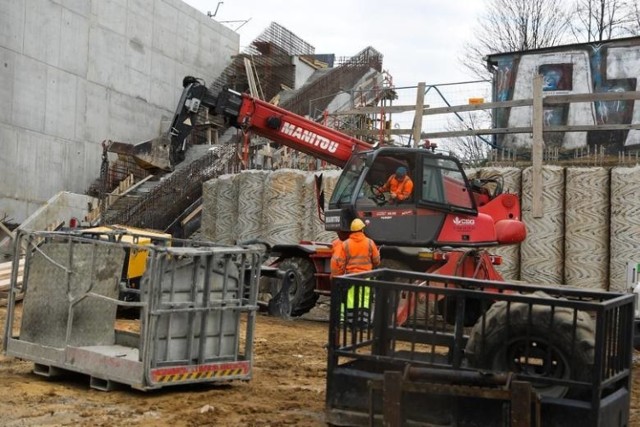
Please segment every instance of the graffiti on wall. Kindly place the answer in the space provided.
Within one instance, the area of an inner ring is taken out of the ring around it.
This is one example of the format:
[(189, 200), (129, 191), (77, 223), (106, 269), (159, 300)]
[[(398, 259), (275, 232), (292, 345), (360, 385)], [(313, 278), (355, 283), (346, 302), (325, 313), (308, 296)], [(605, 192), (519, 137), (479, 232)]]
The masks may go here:
[[(491, 55), (489, 60), (494, 70), (493, 88), (495, 101), (504, 101), (533, 98), (532, 77), (537, 73), (543, 76), (543, 91), (547, 94), (576, 94), (635, 91), (640, 70), (640, 37), (605, 42), (555, 47), (536, 51)], [(597, 125), (604, 124), (628, 124), (640, 122), (640, 100), (624, 101), (604, 101), (573, 103), (554, 106), (545, 106), (543, 119), (546, 126)], [(590, 146), (603, 146), (610, 154), (632, 147), (636, 150), (640, 144), (640, 130), (602, 130), (583, 132), (554, 132), (545, 134), (545, 143), (550, 146), (572, 149)], [(532, 116), (531, 107), (498, 108), (494, 117), (494, 126), (498, 128), (531, 126)], [(528, 134), (510, 134), (497, 137), (497, 144), (504, 147), (530, 147), (532, 137)]]

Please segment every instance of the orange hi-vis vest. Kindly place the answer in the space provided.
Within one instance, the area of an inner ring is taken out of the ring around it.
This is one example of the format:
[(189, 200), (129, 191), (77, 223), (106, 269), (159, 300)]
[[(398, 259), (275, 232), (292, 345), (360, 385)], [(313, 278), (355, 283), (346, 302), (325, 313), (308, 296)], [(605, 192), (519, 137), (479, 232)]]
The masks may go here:
[(380, 264), (380, 255), (379, 250), (373, 241), (365, 236), (363, 232), (353, 232), (348, 239), (343, 242), (334, 246), (334, 250), (331, 262), (331, 272), (332, 276), (369, 271)]
[(382, 191), (389, 191), (396, 194), (397, 200), (401, 201), (411, 197), (413, 190), (413, 183), (411, 179), (406, 175), (402, 181), (397, 179), (395, 175), (391, 175), (382, 188)]

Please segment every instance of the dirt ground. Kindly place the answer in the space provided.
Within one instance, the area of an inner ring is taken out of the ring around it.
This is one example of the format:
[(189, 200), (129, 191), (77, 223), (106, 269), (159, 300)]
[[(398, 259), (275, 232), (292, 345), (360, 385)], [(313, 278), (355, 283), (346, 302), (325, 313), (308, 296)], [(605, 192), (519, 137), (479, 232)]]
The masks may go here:
[[(259, 314), (256, 324), (254, 364), (254, 375), (251, 381), (218, 386), (169, 387), (158, 391), (140, 392), (127, 387), (109, 392), (90, 389), (87, 376), (70, 375), (53, 381), (32, 373), (33, 363), (0, 356), (0, 426), (73, 426), (77, 425), (118, 426), (322, 426), (325, 388), (327, 323), (307, 320), (287, 321)], [(0, 308), (0, 324), (4, 328), (6, 309)]]
[[(323, 415), (325, 388), (327, 323), (307, 320), (286, 321), (264, 315), (258, 315), (255, 340), (254, 377), (250, 382), (238, 382), (222, 386), (170, 387), (159, 391), (139, 392), (128, 387), (108, 392), (90, 389), (87, 376), (73, 375), (51, 380), (32, 374), (32, 363), (0, 356), (0, 426), (58, 426), (81, 425), (104, 426), (279, 426), (287, 425), (302, 426), (324, 426)], [(636, 354), (630, 427), (640, 425), (640, 354)], [(4, 325), (6, 310), (0, 307), (0, 325)]]

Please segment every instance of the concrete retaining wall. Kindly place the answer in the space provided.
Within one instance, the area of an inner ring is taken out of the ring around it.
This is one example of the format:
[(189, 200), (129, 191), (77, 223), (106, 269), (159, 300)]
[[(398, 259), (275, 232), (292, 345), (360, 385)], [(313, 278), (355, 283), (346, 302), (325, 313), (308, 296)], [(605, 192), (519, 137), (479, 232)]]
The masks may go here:
[(192, 74), (211, 82), (239, 51), (239, 35), (179, 0), (97, 0), (89, 1), (67, 0), (0, 0), (0, 138), (2, 149), (0, 156), (0, 217), (7, 216), (18, 223), (25, 219), (52, 196), (61, 190), (83, 193), (99, 173), (102, 140), (109, 139), (125, 142), (138, 142), (156, 137), (161, 132), (161, 123), (172, 117), (182, 89), (183, 75)]
[[(602, 290), (624, 291), (626, 287), (626, 265), (628, 261), (640, 261), (640, 194), (637, 189), (640, 178), (640, 166), (633, 168), (567, 168), (546, 165), (543, 169), (543, 217), (535, 218), (532, 213), (532, 168), (484, 168), (467, 171), (467, 176), (479, 178), (497, 178), (503, 181), (503, 191), (521, 194), (522, 218), (527, 228), (528, 236), (523, 244), (490, 248), (490, 252), (503, 257), (503, 264), (496, 267), (506, 280), (517, 280), (539, 284), (565, 284), (569, 286)], [(252, 179), (251, 171), (210, 181), (204, 187), (204, 205), (202, 225), (205, 236), (222, 243), (232, 243), (238, 240), (243, 231), (251, 230), (251, 235), (273, 244), (296, 243), (301, 239), (331, 242), (335, 237), (335, 233), (325, 231), (317, 216), (317, 206), (314, 188), (314, 176), (318, 173), (287, 170), (260, 173), (267, 178)], [(224, 181), (230, 179), (239, 182), (253, 181), (251, 185), (241, 191), (238, 212), (226, 206), (234, 200), (220, 194), (220, 186), (230, 186)], [(341, 171), (322, 171), (327, 203)], [(244, 215), (252, 217), (243, 219), (248, 225), (239, 225)], [(224, 231), (236, 229), (232, 237)], [(262, 203), (262, 215), (258, 207)], [(216, 228), (216, 233), (207, 232)]]

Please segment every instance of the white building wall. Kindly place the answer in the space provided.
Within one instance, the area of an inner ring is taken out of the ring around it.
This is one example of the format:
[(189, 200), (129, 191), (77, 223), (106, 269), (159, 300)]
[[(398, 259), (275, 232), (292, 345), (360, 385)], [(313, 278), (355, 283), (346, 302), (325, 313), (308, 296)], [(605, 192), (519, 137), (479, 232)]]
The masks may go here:
[(203, 78), (210, 84), (239, 51), (239, 35), (179, 0), (0, 0), (0, 145), (0, 220), (7, 217), (19, 223), (60, 190), (83, 193), (99, 173), (101, 154), (100, 142), (106, 139), (128, 142), (138, 142), (158, 136), (163, 121), (171, 120), (182, 89), (182, 78), (188, 74)]

